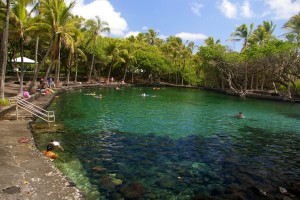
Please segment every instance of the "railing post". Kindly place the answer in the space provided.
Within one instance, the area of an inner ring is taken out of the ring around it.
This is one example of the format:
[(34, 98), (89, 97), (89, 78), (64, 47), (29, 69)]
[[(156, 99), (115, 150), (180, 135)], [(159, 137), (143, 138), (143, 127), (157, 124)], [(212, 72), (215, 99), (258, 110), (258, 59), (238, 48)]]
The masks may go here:
[(18, 121), (18, 100), (16, 100), (16, 117)]

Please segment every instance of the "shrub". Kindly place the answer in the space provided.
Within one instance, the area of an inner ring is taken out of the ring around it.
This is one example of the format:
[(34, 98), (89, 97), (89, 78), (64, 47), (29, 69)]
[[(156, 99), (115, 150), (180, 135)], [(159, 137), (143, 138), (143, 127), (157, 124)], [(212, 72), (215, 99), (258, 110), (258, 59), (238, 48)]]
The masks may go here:
[(9, 100), (7, 99), (3, 99), (5, 100), (0, 99), (0, 106), (8, 106), (9, 104)]

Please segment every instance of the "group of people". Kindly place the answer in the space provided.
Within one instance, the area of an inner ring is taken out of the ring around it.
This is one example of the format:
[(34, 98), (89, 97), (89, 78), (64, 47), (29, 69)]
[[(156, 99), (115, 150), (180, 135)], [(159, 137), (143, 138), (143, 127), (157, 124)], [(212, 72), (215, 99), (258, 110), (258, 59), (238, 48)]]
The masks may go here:
[(46, 94), (52, 93), (54, 92), (53, 89), (55, 86), (55, 84), (51, 77), (46, 81), (45, 82), (42, 78), (40, 81), (40, 84), (41, 92), (44, 92)]

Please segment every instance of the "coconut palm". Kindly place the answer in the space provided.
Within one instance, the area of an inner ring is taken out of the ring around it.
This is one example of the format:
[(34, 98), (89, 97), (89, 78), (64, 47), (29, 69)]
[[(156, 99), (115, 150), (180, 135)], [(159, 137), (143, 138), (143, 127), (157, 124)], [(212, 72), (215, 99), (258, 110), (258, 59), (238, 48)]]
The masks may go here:
[(300, 11), (299, 13), (291, 18), (290, 19), (289, 21), (284, 24), (283, 28), (291, 31), (288, 33), (293, 33), (299, 36), (300, 34)]
[(147, 33), (145, 33), (146, 40), (149, 45), (151, 46), (156, 45), (158, 40), (157, 36), (159, 35), (159, 32), (155, 32), (155, 30), (151, 29), (149, 29)]
[(83, 32), (80, 31), (79, 28), (79, 22), (83, 20), (82, 18), (78, 18), (76, 16), (74, 20), (78, 20), (78, 25), (77, 27), (78, 29), (73, 29), (72, 35), (66, 34), (67, 37), (63, 37), (63, 42), (65, 46), (69, 51), (67, 63), (67, 73), (66, 84), (69, 85), (71, 67), (74, 60), (75, 66), (75, 82), (77, 82), (77, 71), (78, 55), (84, 59), (85, 60), (86, 60), (86, 56), (83, 51), (79, 47), (83, 39)]
[(264, 41), (269, 39), (272, 38), (272, 35), (276, 27), (276, 25), (271, 21), (263, 21), (263, 24), (258, 26), (257, 29), (254, 30), (252, 35), (251, 35), (249, 39), (249, 43), (254, 44), (262, 44)]
[[(60, 61), (60, 55), (61, 43), (62, 37), (70, 37), (71, 33), (76, 29), (76, 25), (79, 21), (72, 20), (71, 9), (75, 6), (75, 1), (71, 2), (68, 6), (65, 4), (64, 0), (40, 0), (40, 12), (42, 16), (42, 20), (38, 25), (51, 33), (51, 35), (53, 44), (52, 49), (52, 63), (56, 64), (55, 82), (59, 83)], [(47, 78), (52, 67), (52, 65), (50, 65), (47, 70), (43, 79), (47, 79)]]
[(101, 36), (99, 35), (103, 32), (110, 32), (110, 29), (108, 24), (106, 21), (102, 21), (99, 16), (96, 16), (96, 19), (91, 19), (86, 21), (85, 27), (90, 34), (90, 39), (88, 42), (88, 43), (92, 41), (93, 43), (93, 51), (92, 62), (89, 73), (88, 80), (90, 83), (91, 79), (92, 73), (94, 69), (95, 57), (96, 50), (96, 46), (97, 38)]
[(246, 48), (248, 46), (248, 42), (249, 38), (252, 33), (252, 30), (254, 25), (255, 24), (251, 23), (249, 29), (246, 24), (242, 24), (242, 25), (236, 28), (236, 30), (230, 35), (234, 38), (229, 39), (229, 41), (243, 41), (243, 45), (242, 50)]
[(125, 59), (120, 56), (124, 53), (119, 51), (124, 51), (122, 50), (121, 49), (121, 45), (118, 41), (117, 39), (112, 39), (108, 41), (108, 44), (105, 48), (109, 61), (109, 71), (107, 79), (109, 81), (110, 79), (111, 71), (114, 67), (120, 63), (125, 63)]
[(219, 39), (215, 41), (213, 37), (209, 36), (211, 37), (206, 38), (204, 41), (204, 43), (208, 46), (213, 46), (217, 44), (220, 44), (220, 40)]
[(16, 24), (14, 24), (17, 29), (18, 34), (20, 39), (20, 45), (21, 67), (20, 86), (20, 92), (22, 95), (23, 91), (23, 86), (24, 68), (24, 64), (23, 60), (24, 54), (24, 34), (28, 25), (28, 24), (30, 17), (28, 12), (26, 8), (27, 8), (27, 6), (31, 5), (35, 2), (32, 0), (18, 0), (14, 2), (12, 9), (12, 15), (14, 19), (15, 23)]
[(129, 67), (133, 64), (136, 64), (137, 60), (136, 59), (135, 54), (137, 50), (137, 43), (135, 43), (135, 38), (131, 37), (133, 38), (127, 38), (125, 41), (125, 47), (122, 56), (124, 58), (125, 62), (125, 70), (123, 78), (124, 82), (125, 81), (127, 72)]

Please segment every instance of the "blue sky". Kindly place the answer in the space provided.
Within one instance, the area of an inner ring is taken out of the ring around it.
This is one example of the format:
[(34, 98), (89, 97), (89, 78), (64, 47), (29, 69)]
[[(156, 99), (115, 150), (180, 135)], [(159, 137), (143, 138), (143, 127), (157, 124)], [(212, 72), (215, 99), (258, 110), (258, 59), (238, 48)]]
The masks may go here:
[(246, 22), (248, 26), (253, 22), (255, 27), (265, 21), (271, 21), (277, 26), (273, 35), (279, 36), (288, 31), (282, 29), (283, 24), (289, 20), (293, 16), (300, 12), (300, 0), (93, 0), (76, 0), (76, 5), (72, 13), (80, 15), (87, 19), (93, 18), (97, 15), (103, 20), (108, 22), (111, 29), (109, 36), (123, 38), (132, 35), (136, 35), (140, 32), (147, 32), (150, 28), (159, 33), (159, 37), (165, 39), (170, 36), (176, 36), (181, 37), (184, 41), (188, 40), (194, 42), (198, 45), (202, 45), (204, 39), (210, 36), (221, 40), (221, 44), (228, 46), (237, 51), (241, 44), (225, 41), (230, 38), (230, 34), (234, 32), (235, 28)]

